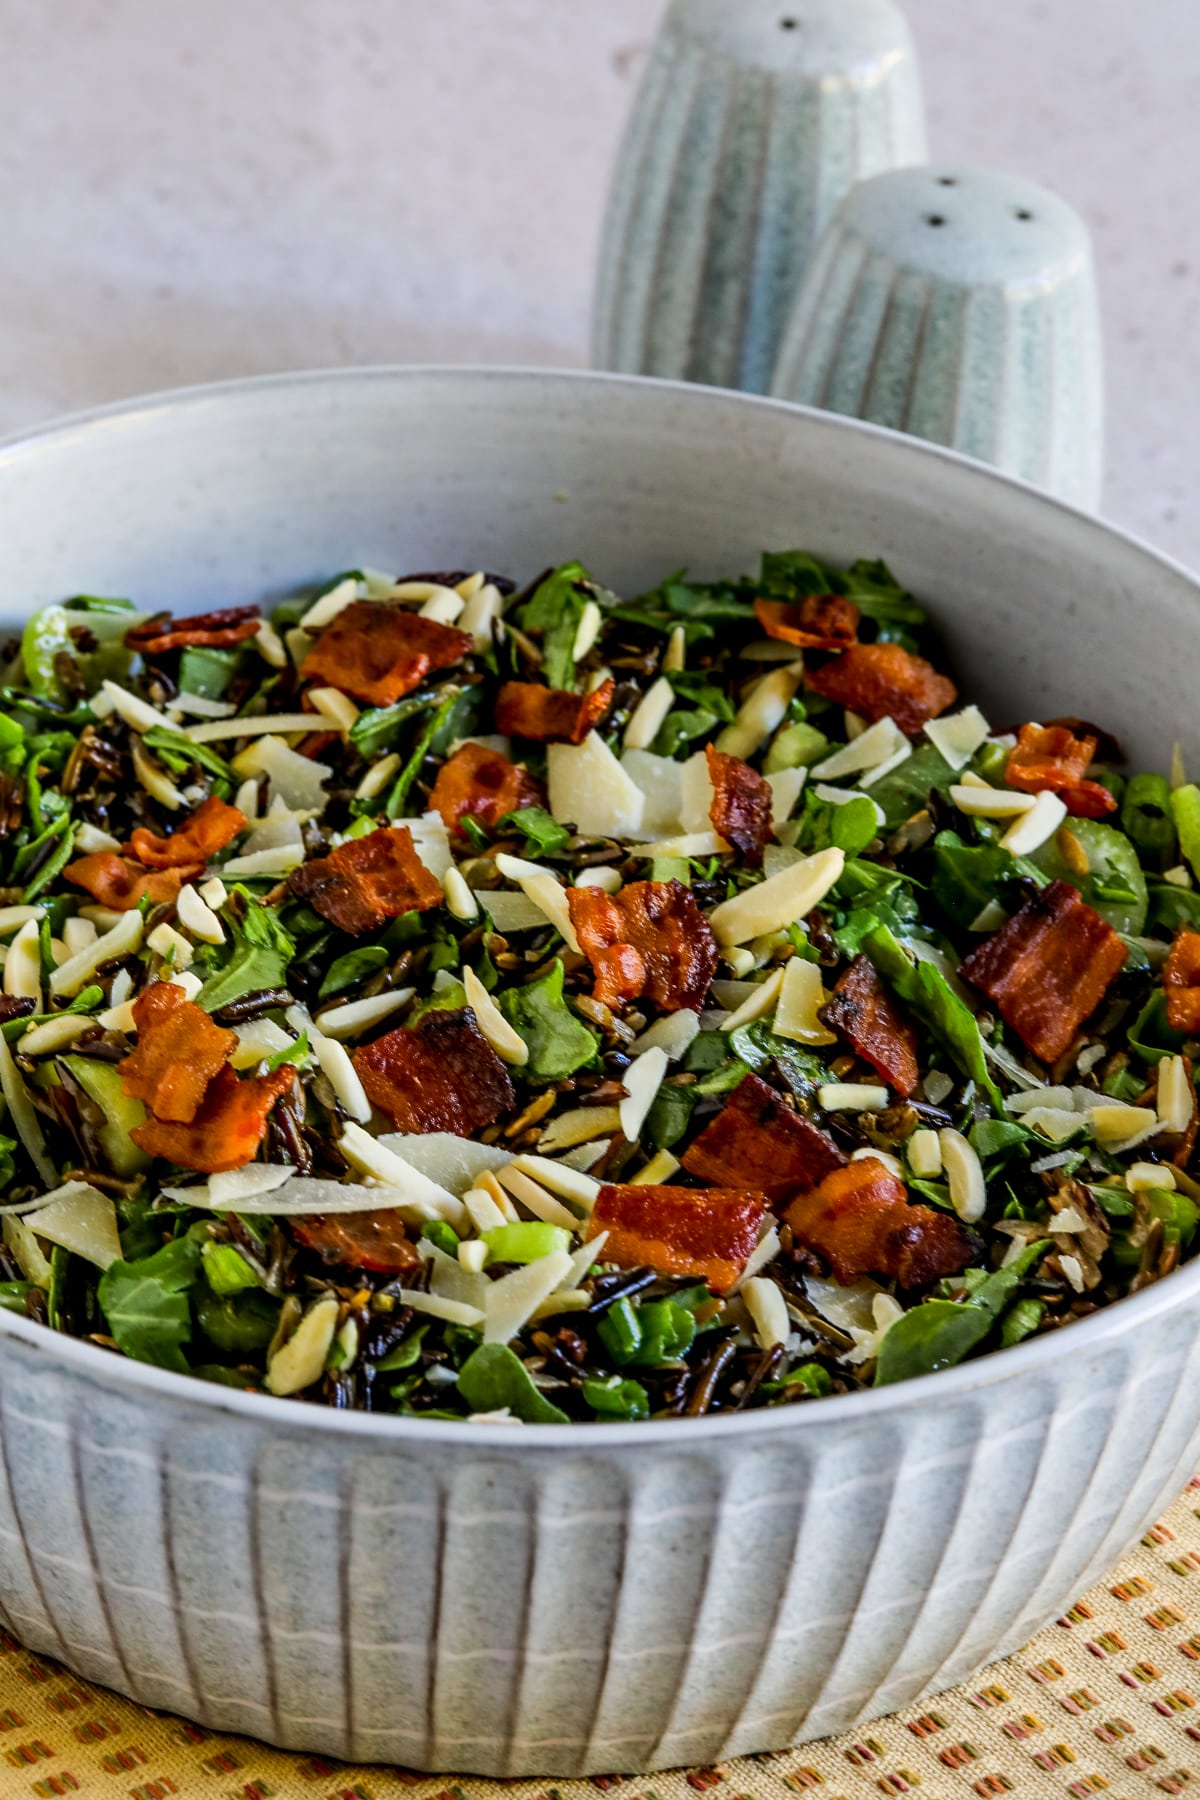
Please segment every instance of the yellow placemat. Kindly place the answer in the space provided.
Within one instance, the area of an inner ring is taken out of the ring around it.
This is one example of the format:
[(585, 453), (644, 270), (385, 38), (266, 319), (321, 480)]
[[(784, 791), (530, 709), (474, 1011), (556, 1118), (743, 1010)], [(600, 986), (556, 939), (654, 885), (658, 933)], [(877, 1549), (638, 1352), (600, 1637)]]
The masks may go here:
[(717, 1789), (716, 1800), (789, 1800), (812, 1789), (824, 1800), (886, 1800), (920, 1790), (924, 1800), (976, 1795), (982, 1800), (1082, 1800), (1200, 1793), (1200, 1476), (1111, 1577), (1015, 1656), (986, 1668), (970, 1684), (848, 1734), (779, 1754), (733, 1759), (720, 1767), (579, 1781), (497, 1783), (480, 1778), (420, 1776), (392, 1768), (354, 1766), (274, 1751), (249, 1740), (215, 1734), (135, 1705), (79, 1680), (0, 1633), (0, 1800), (82, 1795), (127, 1800), (268, 1800), (296, 1795), (325, 1800), (513, 1800), (684, 1800)]

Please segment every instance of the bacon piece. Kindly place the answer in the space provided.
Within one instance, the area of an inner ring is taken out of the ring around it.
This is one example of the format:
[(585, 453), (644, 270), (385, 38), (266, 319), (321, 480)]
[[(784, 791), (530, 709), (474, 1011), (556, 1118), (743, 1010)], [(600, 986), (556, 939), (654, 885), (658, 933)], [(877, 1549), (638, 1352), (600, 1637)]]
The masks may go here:
[(533, 741), (580, 744), (602, 719), (612, 701), (616, 682), (610, 677), (591, 693), (578, 694), (533, 683), (507, 682), (500, 688), (495, 707), (495, 729), (500, 733)]
[(309, 860), (291, 873), (288, 887), (295, 896), (306, 900), (318, 913), (346, 933), (356, 936), (379, 929), (387, 920), (411, 911), (422, 912), (443, 904), (442, 886), (419, 859), (408, 826), (378, 828), (362, 838), (347, 840), (326, 857)]
[(414, 1027), (397, 1029), (355, 1051), (352, 1062), (373, 1105), (388, 1116), (400, 1131), (414, 1133), (443, 1131), (466, 1137), (484, 1129), (514, 1105), (515, 1092), (504, 1066), (481, 1033), (470, 1008), (457, 1010), (431, 1010)]
[(260, 625), (260, 610), (257, 604), (216, 610), (178, 620), (162, 615), (133, 628), (125, 634), (125, 643), (128, 648), (144, 655), (154, 655), (185, 647), (231, 647), (256, 635)]
[(285, 1068), (264, 1076), (239, 1079), (226, 1064), (211, 1082), (192, 1121), (172, 1122), (153, 1117), (129, 1132), (133, 1142), (148, 1154), (198, 1172), (217, 1173), (242, 1167), (254, 1157), (265, 1133), (267, 1117), (276, 1100), (290, 1089), (295, 1072)]
[(90, 894), (96, 902), (115, 911), (133, 910), (145, 896), (155, 905), (174, 903), (183, 884), (202, 874), (203, 865), (171, 869), (147, 871), (140, 864), (125, 859), (113, 852), (92, 852), (68, 864), (63, 872), (66, 879)]
[(321, 680), (373, 706), (388, 706), (413, 690), (431, 673), (461, 661), (472, 649), (472, 637), (454, 628), (393, 605), (359, 600), (345, 607), (324, 629), (299, 670), (302, 680)]
[(806, 648), (831, 651), (844, 650), (854, 643), (861, 615), (858, 608), (847, 598), (835, 595), (809, 595), (798, 604), (758, 599), (754, 603), (754, 611), (762, 628), (770, 638)]
[(244, 813), (216, 797), (210, 797), (201, 803), (181, 825), (163, 838), (137, 826), (131, 835), (128, 850), (144, 866), (158, 868), (203, 868), (216, 853), (227, 847), (249, 822)]
[(741, 759), (720, 751), (710, 744), (706, 748), (709, 776), (714, 795), (709, 814), (714, 830), (736, 848), (752, 866), (761, 865), (764, 844), (774, 840), (771, 822), (773, 795), (767, 779)]
[(684, 1153), (681, 1166), (697, 1178), (720, 1185), (764, 1192), (774, 1201), (788, 1198), (798, 1190), (815, 1188), (826, 1175), (846, 1164), (847, 1158), (832, 1138), (785, 1104), (781, 1095), (757, 1076), (749, 1073), (727, 1098), (724, 1105)]
[(965, 1268), (979, 1251), (979, 1242), (954, 1215), (923, 1205), (908, 1204), (905, 1185), (874, 1157), (857, 1160), (827, 1175), (818, 1188), (793, 1200), (784, 1216), (798, 1243), (823, 1255), (837, 1282), (846, 1286), (870, 1274), (893, 1279), (903, 1288), (918, 1288)]
[(1038, 1058), (1052, 1064), (1066, 1051), (1079, 1027), (1095, 1010), (1126, 961), (1126, 949), (1120, 937), (1066, 882), (1054, 881), (1034, 894), (1007, 923), (966, 958), (958, 973), (992, 999), (1004, 1019)]
[(664, 1011), (701, 1009), (717, 967), (718, 952), (714, 936), (689, 889), (675, 879), (667, 882), (644, 881), (628, 884), (613, 896), (596, 887), (567, 889), (570, 918), (582, 949), (595, 973), (594, 999), (610, 1006), (645, 995)]
[(1162, 979), (1166, 1000), (1167, 1022), (1172, 1029), (1190, 1034), (1200, 1032), (1200, 932), (1185, 927), (1175, 937), (1163, 967)]
[(543, 804), (545, 797), (540, 783), (497, 750), (475, 743), (465, 743), (442, 764), (430, 795), (429, 808), (438, 813), (449, 831), (457, 830), (464, 815), (473, 817), (490, 830), (494, 830), (502, 818), (514, 811)]
[(293, 1234), (302, 1246), (317, 1253), (325, 1262), (347, 1270), (361, 1269), (389, 1275), (399, 1274), (419, 1266), (421, 1258), (395, 1208), (341, 1215), (293, 1217), (290, 1222)]
[(894, 1003), (866, 955), (858, 955), (836, 983), (832, 999), (819, 1011), (822, 1021), (849, 1042), (854, 1051), (874, 1068), (902, 1098), (911, 1094), (918, 1080), (917, 1034)]
[(809, 685), (817, 694), (874, 722), (890, 715), (901, 731), (911, 736), (921, 730), (927, 721), (943, 712), (958, 697), (955, 686), (923, 659), (894, 643), (854, 644), (844, 654), (808, 674)]
[(1079, 738), (1066, 726), (1042, 726), (1028, 722), (1020, 727), (1017, 744), (1009, 755), (1005, 772), (1006, 785), (1028, 793), (1047, 791), (1057, 792), (1072, 815), (1098, 819), (1116, 810), (1117, 800), (1102, 784), (1086, 779), (1086, 772), (1097, 750), (1097, 738), (1091, 734)]
[(161, 1120), (188, 1123), (195, 1118), (209, 1085), (231, 1056), (238, 1042), (235, 1032), (218, 1027), (201, 1007), (186, 999), (181, 988), (161, 980), (144, 991), (133, 1003), (133, 1016), (138, 1035), (137, 1047), (119, 1066), (124, 1093), (140, 1100)]
[(703, 1278), (716, 1293), (725, 1293), (737, 1282), (758, 1242), (767, 1205), (765, 1193), (738, 1189), (692, 1190), (670, 1186), (602, 1185), (586, 1232), (589, 1239), (605, 1231), (608, 1236), (601, 1253), (604, 1260), (625, 1268), (648, 1266), (661, 1276), (694, 1276)]

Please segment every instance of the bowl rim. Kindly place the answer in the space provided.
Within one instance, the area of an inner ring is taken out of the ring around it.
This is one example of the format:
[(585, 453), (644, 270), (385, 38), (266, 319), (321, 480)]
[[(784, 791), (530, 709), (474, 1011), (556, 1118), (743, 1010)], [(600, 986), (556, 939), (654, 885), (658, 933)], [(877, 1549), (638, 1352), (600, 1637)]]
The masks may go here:
[[(1003, 1381), (1034, 1376), (1063, 1357), (1062, 1334), (1055, 1332), (910, 1381), (823, 1398), (818, 1408), (794, 1407), (626, 1423), (511, 1424), (440, 1420), (304, 1405), (257, 1390), (238, 1390), (136, 1361), (0, 1309), (0, 1345), (8, 1338), (86, 1380), (126, 1390), (130, 1399), (155, 1397), (186, 1403), (291, 1433), (312, 1428), (350, 1438), (436, 1447), (469, 1446), (485, 1451), (562, 1450), (570, 1441), (580, 1449), (632, 1449), (668, 1441), (681, 1450), (699, 1440), (829, 1428), (921, 1407), (938, 1396), (948, 1403)], [(289, 389), (336, 388), (380, 381), (434, 379), (559, 384), (660, 392), (687, 403), (802, 417), (810, 427), (838, 436), (875, 438), (897, 457), (942, 463), (979, 483), (1017, 491), (1030, 506), (1065, 513), (1086, 529), (1121, 544), (1194, 588), (1200, 600), (1200, 577), (1134, 533), (961, 452), (847, 416), (760, 395), (673, 380), (597, 370), (535, 365), (418, 363), (338, 366), (253, 375), (159, 390), (55, 417), (0, 438), (0, 470), (65, 438), (95, 434), (116, 420), (123, 423)], [(1080, 1363), (1104, 1345), (1187, 1303), (1200, 1289), (1200, 1254), (1165, 1278), (1071, 1325), (1068, 1351)]]

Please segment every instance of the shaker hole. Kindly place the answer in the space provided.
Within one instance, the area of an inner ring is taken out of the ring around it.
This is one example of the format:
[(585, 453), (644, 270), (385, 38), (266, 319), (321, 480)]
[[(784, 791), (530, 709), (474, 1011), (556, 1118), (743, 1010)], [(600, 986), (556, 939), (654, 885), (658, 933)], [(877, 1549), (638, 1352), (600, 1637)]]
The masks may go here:
[(1023, 208), (1015, 209), (1015, 217), (1021, 221), (1029, 221), (1033, 220), (1035, 216), (1030, 210)]
[(948, 176), (937, 177), (938, 185), (945, 187), (953, 187), (957, 185), (956, 178)]
[(779, 21), (781, 29), (791, 31), (798, 28), (798, 21), (795, 17), (789, 16), (785, 16)]
[(942, 227), (946, 225), (947, 221), (944, 215), (936, 214), (931, 214), (926, 216), (926, 223), (932, 227)]

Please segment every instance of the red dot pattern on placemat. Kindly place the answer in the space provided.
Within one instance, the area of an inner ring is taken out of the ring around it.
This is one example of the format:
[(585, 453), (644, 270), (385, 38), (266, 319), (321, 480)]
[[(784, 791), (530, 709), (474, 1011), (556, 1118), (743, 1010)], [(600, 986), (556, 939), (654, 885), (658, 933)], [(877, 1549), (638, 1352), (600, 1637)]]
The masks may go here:
[(719, 1800), (788, 1800), (811, 1791), (815, 1800), (879, 1800), (911, 1794), (923, 1800), (1003, 1800), (1132, 1800), (1200, 1793), (1200, 1482), (1198, 1477), (1117, 1570), (1015, 1656), (982, 1670), (971, 1683), (848, 1734), (780, 1753), (735, 1759), (723, 1765), (648, 1775), (542, 1782), (417, 1775), (393, 1768), (342, 1765), (320, 1757), (290, 1755), (148, 1711), (74, 1677), (0, 1633), (0, 1800), (55, 1800), (59, 1795), (108, 1796), (117, 1800), (484, 1800), (684, 1800), (710, 1792)]

